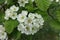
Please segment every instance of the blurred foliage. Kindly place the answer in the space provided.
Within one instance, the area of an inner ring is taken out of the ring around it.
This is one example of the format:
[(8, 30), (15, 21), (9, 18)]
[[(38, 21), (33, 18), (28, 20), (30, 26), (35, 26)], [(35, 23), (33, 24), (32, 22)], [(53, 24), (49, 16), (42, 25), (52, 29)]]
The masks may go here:
[(6, 0), (0, 0), (0, 4), (3, 4), (5, 1)]

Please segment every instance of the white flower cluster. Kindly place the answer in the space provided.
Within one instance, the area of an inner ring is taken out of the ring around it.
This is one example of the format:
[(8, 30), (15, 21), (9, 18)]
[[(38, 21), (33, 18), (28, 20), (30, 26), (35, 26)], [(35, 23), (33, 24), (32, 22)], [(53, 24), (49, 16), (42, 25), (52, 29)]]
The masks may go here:
[[(25, 4), (30, 2), (28, 1), (30, 0), (18, 0), (18, 2), (21, 7), (25, 7)], [(30, 1), (34, 2), (34, 0), (32, 0)]]
[(30, 34), (34, 35), (34, 33), (35, 33), (40, 29), (41, 29), (44, 22), (44, 21), (41, 15), (40, 15), (36, 13), (32, 14), (34, 13), (29, 13), (29, 15), (27, 11), (23, 11), (18, 15), (17, 20), (18, 20), (20, 24), (18, 26), (18, 31), (21, 31), (21, 33), (25, 33), (26, 35), (30, 35)]
[(9, 18), (12, 18), (14, 21), (16, 18), (19, 23), (20, 24), (16, 27), (18, 27), (18, 31), (22, 32), (20, 33), (25, 33), (26, 35), (30, 35), (30, 34), (34, 35), (39, 29), (41, 29), (44, 22), (44, 21), (41, 15), (36, 13), (28, 13), (28, 11), (24, 11), (24, 10), (19, 14), (17, 16), (17, 12), (19, 9), (19, 7), (16, 7), (14, 4), (12, 7), (11, 6), (9, 10), (8, 8), (5, 12), (5, 17), (3, 17), (7, 20), (9, 20)]
[(19, 9), (19, 7), (17, 7), (14, 5), (9, 8), (11, 9), (7, 9), (5, 12), (5, 16), (4, 19), (9, 20), (9, 18), (13, 19), (14, 21), (17, 17), (17, 12)]
[(3, 25), (0, 25), (0, 40), (8, 40), (7, 33), (5, 31), (5, 27), (4, 29)]

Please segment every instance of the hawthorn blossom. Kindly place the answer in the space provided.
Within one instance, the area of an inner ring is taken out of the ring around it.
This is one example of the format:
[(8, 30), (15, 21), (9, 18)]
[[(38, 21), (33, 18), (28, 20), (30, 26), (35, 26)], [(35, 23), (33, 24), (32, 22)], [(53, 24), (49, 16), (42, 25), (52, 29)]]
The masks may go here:
[(26, 3), (29, 3), (29, 0), (18, 0), (18, 2), (21, 7), (25, 7)]
[(7, 33), (5, 31), (5, 27), (4, 29), (3, 25), (0, 25), (0, 40), (8, 40)]
[(24, 22), (26, 20), (26, 16), (28, 12), (27, 11), (23, 11), (17, 16), (17, 20), (20, 22)]
[(19, 7), (17, 7), (14, 5), (9, 8), (11, 9), (7, 9), (5, 12), (5, 16), (4, 19), (9, 20), (9, 18), (13, 19), (14, 21), (17, 17), (17, 12), (19, 9)]

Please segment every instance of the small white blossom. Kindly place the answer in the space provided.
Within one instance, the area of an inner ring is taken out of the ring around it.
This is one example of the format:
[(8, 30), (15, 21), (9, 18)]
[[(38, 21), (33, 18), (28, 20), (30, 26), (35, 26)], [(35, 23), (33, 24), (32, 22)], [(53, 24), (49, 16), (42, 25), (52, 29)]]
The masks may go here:
[(24, 9), (21, 14), (26, 16), (28, 13), (28, 11), (24, 11)]
[(10, 19), (11, 17), (14, 21), (17, 17), (17, 13), (13, 13), (15, 12), (11, 13)]
[(18, 11), (19, 9), (19, 7), (17, 7), (14, 5), (10, 7), (10, 10), (13, 11)]
[(19, 24), (18, 26), (18, 30), (22, 32), (20, 33), (24, 33), (25, 31), (25, 26), (23, 24)]
[(4, 29), (3, 25), (0, 25), (0, 32), (5, 31), (5, 27)]
[(5, 27), (4, 29), (3, 25), (0, 25), (0, 40), (8, 40), (7, 33), (5, 31)]
[(32, 18), (26, 18), (25, 22), (23, 23), (27, 24), (31, 24), (33, 20)]
[(19, 7), (17, 7), (14, 5), (9, 8), (11, 9), (7, 9), (5, 12), (5, 16), (4, 19), (9, 20), (9, 18), (13, 19), (14, 21), (17, 17), (17, 12), (19, 9)]
[(5, 11), (5, 15), (4, 19), (9, 20), (9, 18), (11, 15), (11, 11), (12, 10), (8, 9)]
[(30, 12), (28, 17), (34, 19), (35, 18), (35, 14), (31, 13)]
[(19, 14), (17, 18), (18, 21), (20, 22), (24, 22), (26, 18), (26, 16), (21, 14)]
[(25, 4), (28, 3), (29, 0), (18, 0), (19, 5), (23, 7), (25, 7)]
[(23, 12), (17, 16), (17, 20), (20, 22), (24, 22), (26, 19), (27, 13), (29, 12), (25, 11), (21, 11)]
[(5, 32), (0, 32), (0, 40), (5, 40), (7, 37), (7, 33)]

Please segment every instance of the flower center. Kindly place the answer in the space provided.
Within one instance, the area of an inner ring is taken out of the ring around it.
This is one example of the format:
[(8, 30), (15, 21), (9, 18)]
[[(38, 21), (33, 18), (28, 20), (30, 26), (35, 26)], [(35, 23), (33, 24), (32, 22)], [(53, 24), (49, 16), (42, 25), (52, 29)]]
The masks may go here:
[(29, 27), (26, 27), (27, 30), (29, 30)]
[(30, 23), (33, 21), (29, 18), (27, 22)]
[(22, 16), (21, 19), (24, 19), (24, 16)]

